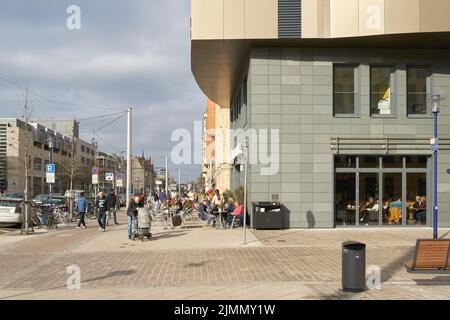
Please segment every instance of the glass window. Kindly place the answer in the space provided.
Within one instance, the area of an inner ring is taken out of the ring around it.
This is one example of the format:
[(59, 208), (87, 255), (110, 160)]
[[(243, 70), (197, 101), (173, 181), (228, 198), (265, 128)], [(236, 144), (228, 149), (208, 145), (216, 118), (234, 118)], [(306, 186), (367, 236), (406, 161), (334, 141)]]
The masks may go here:
[(392, 67), (388, 66), (372, 66), (371, 69), (370, 81), (371, 101), (371, 115), (392, 115), (392, 96), (393, 90), (391, 80), (391, 76), (393, 72)]
[(336, 181), (335, 204), (335, 211), (336, 225), (356, 225), (356, 204), (355, 200), (356, 177), (356, 173), (336, 173)]
[(375, 156), (360, 156), (359, 159), (359, 167), (362, 168), (379, 168), (379, 157)]
[(427, 156), (407, 156), (406, 159), (406, 167), (409, 168), (427, 168)]
[(402, 225), (402, 173), (384, 173), (383, 176), (383, 224), (396, 225)]
[(407, 225), (424, 225), (428, 222), (426, 220), (427, 212), (426, 194), (427, 192), (426, 188), (427, 186), (426, 173), (407, 173), (407, 210), (408, 214), (407, 219)]
[(42, 159), (38, 158), (34, 158), (33, 161), (33, 169), (37, 171), (42, 171), (44, 168), (42, 161)]
[(387, 156), (383, 157), (383, 168), (403, 168), (403, 157), (401, 156)]
[(422, 115), (428, 113), (427, 102), (428, 91), (427, 80), (430, 74), (428, 67), (418, 66), (411, 66), (407, 68), (407, 97), (408, 115)]
[(336, 156), (335, 159), (335, 168), (356, 168), (356, 156)]
[(380, 205), (378, 200), (379, 194), (379, 185), (378, 181), (379, 177), (377, 173), (360, 173), (359, 177), (359, 190), (360, 224), (366, 226), (379, 224), (379, 211)]
[(356, 91), (355, 80), (356, 71), (357, 67), (353, 65), (334, 65), (333, 80), (333, 102), (334, 114), (355, 114), (355, 95)]

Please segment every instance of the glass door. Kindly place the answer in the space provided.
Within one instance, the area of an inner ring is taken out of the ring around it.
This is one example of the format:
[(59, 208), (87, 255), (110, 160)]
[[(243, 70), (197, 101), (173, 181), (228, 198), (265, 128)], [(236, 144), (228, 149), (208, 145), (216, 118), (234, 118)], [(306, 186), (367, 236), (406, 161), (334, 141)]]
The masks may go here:
[(356, 173), (336, 173), (335, 200), (335, 220), (337, 226), (344, 226), (355, 225), (357, 217), (356, 204)]
[(359, 212), (360, 210), (359, 219), (359, 224), (363, 226), (370, 226), (379, 225), (380, 217), (379, 189), (379, 173), (359, 173)]
[(382, 221), (382, 225), (402, 225), (403, 217), (403, 200), (402, 177), (402, 173), (383, 173), (383, 198)]

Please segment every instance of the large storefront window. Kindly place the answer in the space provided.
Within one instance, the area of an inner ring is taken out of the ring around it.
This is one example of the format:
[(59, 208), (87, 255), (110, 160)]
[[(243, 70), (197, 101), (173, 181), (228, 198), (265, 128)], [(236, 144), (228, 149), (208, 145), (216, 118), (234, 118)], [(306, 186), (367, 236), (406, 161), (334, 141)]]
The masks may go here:
[(336, 173), (336, 185), (335, 204), (336, 224), (345, 226), (346, 225), (356, 225), (356, 206), (355, 191), (356, 173)]
[(383, 224), (387, 224), (402, 225), (402, 173), (384, 173), (383, 176), (383, 214), (382, 216), (383, 220)]
[(380, 206), (379, 199), (379, 179), (377, 173), (359, 173), (359, 191), (360, 199), (359, 197), (360, 213), (360, 224), (365, 226), (372, 225), (379, 225), (379, 210)]
[(390, 225), (397, 226), (428, 225), (427, 216), (429, 209), (427, 202), (427, 170), (428, 156), (350, 156), (340, 155), (335, 157), (335, 220), (337, 226), (386, 226)]
[(409, 225), (425, 225), (427, 221), (426, 222), (427, 210), (427, 204), (426, 195), (427, 191), (426, 184), (426, 173), (408, 173), (407, 176), (407, 208), (408, 212), (407, 223)]

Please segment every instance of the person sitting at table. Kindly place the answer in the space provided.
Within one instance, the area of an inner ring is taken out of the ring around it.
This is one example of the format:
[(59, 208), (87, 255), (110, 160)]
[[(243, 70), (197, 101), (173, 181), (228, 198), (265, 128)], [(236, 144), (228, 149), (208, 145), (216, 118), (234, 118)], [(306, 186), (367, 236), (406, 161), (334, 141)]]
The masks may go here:
[(208, 217), (208, 202), (205, 197), (198, 205), (198, 214), (200, 219), (204, 221), (206, 221)]
[(243, 224), (243, 217), (244, 219), (243, 213), (244, 209), (242, 204), (239, 203), (239, 201), (236, 201), (235, 206), (235, 208), (233, 212), (227, 216), (226, 224), (231, 226), (233, 218), (236, 217), (239, 219), (241, 227)]
[(369, 219), (371, 215), (372, 214), (377, 213), (379, 210), (379, 204), (374, 201), (376, 200), (372, 197), (369, 197), (369, 201), (363, 209), (362, 214), (360, 221), (365, 224), (368, 225)]
[(421, 225), (425, 224), (426, 216), (426, 199), (427, 198), (418, 196), (416, 197), (416, 201), (413, 206), (413, 207), (415, 210), (416, 211), (414, 215), (415, 220), (419, 222)]
[(228, 216), (234, 211), (235, 207), (233, 198), (230, 197), (224, 207), (224, 211), (223, 212), (222, 217), (224, 221), (227, 221)]
[(396, 201), (390, 202), (389, 206), (392, 208), (396, 208), (401, 209), (402, 207), (402, 202), (401, 197), (398, 197)]

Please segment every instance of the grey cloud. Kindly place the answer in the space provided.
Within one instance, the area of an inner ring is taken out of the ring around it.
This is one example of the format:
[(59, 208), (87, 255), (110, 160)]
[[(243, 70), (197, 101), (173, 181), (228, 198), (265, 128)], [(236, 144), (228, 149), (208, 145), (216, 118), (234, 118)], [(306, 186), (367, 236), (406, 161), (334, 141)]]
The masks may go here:
[[(171, 132), (178, 128), (185, 128), (192, 132), (194, 120), (201, 121), (205, 100), (190, 72), (189, 9), (189, 0), (150, 1), (146, 0), (120, 1), (116, 0), (83, 0), (63, 1), (41, 0), (2, 0), (0, 15), (0, 70), (0, 75), (32, 88), (40, 94), (51, 99), (106, 106), (116, 106), (122, 109), (134, 106), (134, 152), (139, 155), (143, 149), (150, 157), (169, 153), (173, 144), (170, 140)], [(37, 116), (72, 117), (83, 118), (87, 116), (106, 113), (110, 111), (44, 103), (34, 96), (34, 111)], [(20, 91), (0, 81), (0, 116), (12, 116), (20, 113), (19, 104), (12, 102), (20, 99)], [(99, 133), (110, 143), (122, 150), (125, 145), (125, 118)], [(67, 15), (65, 10), (71, 3), (81, 6), (82, 31), (68, 31), (65, 26)], [(99, 121), (82, 122), (83, 136), (87, 139), (92, 136), (88, 133), (100, 125)], [(200, 174), (199, 166), (183, 167), (187, 176), (196, 177)], [(101, 147), (108, 151), (114, 151), (104, 143)]]

